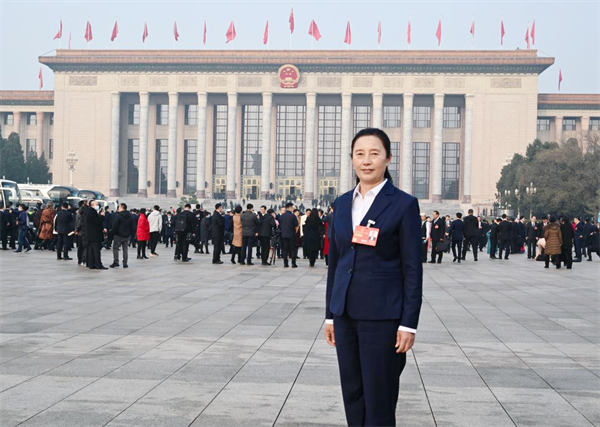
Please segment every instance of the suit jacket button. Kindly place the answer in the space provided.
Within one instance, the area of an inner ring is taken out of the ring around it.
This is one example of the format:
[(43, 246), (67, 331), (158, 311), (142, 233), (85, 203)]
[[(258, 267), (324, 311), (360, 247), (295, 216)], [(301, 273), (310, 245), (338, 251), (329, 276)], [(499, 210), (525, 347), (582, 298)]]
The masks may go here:
[(352, 271), (354, 270), (350, 269), (348, 270), (348, 274), (352, 274)]

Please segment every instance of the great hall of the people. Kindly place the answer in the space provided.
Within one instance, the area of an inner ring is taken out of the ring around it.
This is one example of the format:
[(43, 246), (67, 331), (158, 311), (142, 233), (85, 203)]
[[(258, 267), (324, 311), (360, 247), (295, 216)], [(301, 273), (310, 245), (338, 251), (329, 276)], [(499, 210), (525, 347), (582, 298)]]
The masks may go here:
[(395, 185), (429, 203), (451, 201), (475, 205), (489, 204), (493, 200), (501, 170), (514, 153), (523, 153), (534, 139), (562, 142), (575, 137), (583, 147), (590, 132), (600, 130), (600, 94), (539, 94), (537, 77), (554, 64), (554, 58), (538, 56), (537, 50), (469, 51), (313, 51), (57, 50), (55, 55), (39, 57), (39, 61), (54, 72), (54, 91), (0, 91), (0, 121), (3, 137), (17, 131), (24, 150), (44, 151), (55, 184), (69, 184), (68, 152), (73, 151), (79, 159), (73, 176), (74, 186), (99, 190), (112, 196), (150, 197), (164, 193), (171, 198), (194, 193), (200, 198), (266, 198), (268, 194), (327, 200), (352, 188), (354, 180), (350, 156), (350, 142), (357, 131), (368, 126), (382, 128), (391, 137), (393, 158), (390, 169)]

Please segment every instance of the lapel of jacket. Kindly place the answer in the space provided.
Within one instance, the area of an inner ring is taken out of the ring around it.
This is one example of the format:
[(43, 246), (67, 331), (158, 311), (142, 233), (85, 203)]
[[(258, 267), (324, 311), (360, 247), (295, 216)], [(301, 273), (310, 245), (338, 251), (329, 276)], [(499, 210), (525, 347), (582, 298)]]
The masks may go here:
[[(375, 198), (370, 208), (359, 225), (366, 226), (369, 220), (376, 221), (390, 203), (389, 195), (393, 193), (393, 184), (388, 180), (384, 186)], [(377, 222), (374, 226), (374, 228), (379, 228)]]
[(338, 218), (336, 225), (336, 232), (343, 233), (350, 241), (353, 234), (352, 223), (352, 208), (353, 192), (349, 192), (339, 197), (334, 216)]

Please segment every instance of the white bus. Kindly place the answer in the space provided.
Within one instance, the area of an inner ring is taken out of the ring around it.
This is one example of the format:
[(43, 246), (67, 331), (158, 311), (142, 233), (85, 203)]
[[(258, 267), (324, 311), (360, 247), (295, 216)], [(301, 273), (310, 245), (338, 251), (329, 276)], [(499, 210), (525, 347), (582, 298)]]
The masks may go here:
[(15, 181), (8, 180), (4, 179), (0, 179), (0, 192), (1, 194), (0, 199), (5, 207), (8, 206), (8, 202), (12, 202), (15, 208), (21, 201), (21, 196), (19, 186)]

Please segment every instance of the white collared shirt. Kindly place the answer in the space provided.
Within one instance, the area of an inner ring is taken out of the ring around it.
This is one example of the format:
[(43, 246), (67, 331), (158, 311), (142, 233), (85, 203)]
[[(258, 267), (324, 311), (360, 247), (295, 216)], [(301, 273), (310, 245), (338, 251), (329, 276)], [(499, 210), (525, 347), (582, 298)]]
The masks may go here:
[[(387, 182), (389, 180), (384, 179), (381, 183), (369, 191), (363, 196), (360, 192), (360, 182), (355, 188), (353, 193), (352, 210), (352, 229), (354, 230), (360, 224), (371, 207), (376, 197)], [(398, 330), (407, 332), (416, 333), (416, 329), (410, 328), (400, 325)], [(333, 324), (333, 319), (326, 319), (325, 324)]]

